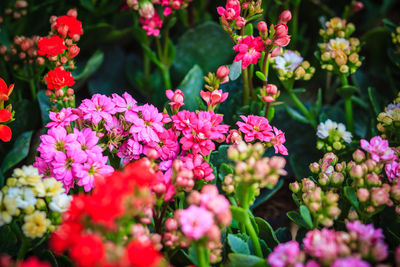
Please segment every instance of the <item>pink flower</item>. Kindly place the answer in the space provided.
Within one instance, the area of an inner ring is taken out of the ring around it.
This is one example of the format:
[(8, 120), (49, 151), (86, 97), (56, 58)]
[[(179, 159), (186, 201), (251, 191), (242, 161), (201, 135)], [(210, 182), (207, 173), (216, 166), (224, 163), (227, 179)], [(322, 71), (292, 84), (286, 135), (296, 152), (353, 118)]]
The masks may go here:
[(147, 33), (148, 36), (152, 35), (157, 37), (158, 36), (160, 32), (160, 28), (162, 27), (163, 22), (157, 12), (155, 12), (153, 17), (149, 18), (145, 18), (141, 17), (140, 20), (142, 27)]
[(379, 136), (374, 136), (376, 137), (371, 138), (370, 142), (364, 139), (361, 139), (360, 143), (362, 148), (366, 151), (371, 154), (372, 159), (377, 162), (384, 161), (391, 161), (397, 159), (397, 157), (393, 149), (389, 147), (389, 144), (387, 140), (383, 139)]
[(112, 100), (108, 97), (100, 94), (94, 94), (90, 100), (88, 99), (83, 100), (79, 108), (83, 114), (83, 118), (90, 121), (94, 124), (98, 124), (103, 118), (105, 122), (111, 122), (112, 118), (111, 114), (112, 115), (116, 113), (115, 105)]
[(280, 130), (275, 127), (273, 127), (273, 129), (275, 136), (271, 138), (270, 142), (273, 144), (275, 151), (275, 153), (280, 153), (283, 155), (288, 155), (288, 153), (287, 148), (282, 144), (284, 144), (286, 140), (285, 138), (285, 134)]
[(396, 161), (393, 161), (385, 165), (385, 171), (388, 178), (390, 182), (393, 182), (393, 180), (399, 178), (400, 176), (400, 163)]
[(218, 105), (226, 100), (228, 96), (228, 95), (227, 91), (225, 94), (220, 88), (219, 90), (215, 90), (211, 92), (206, 92), (202, 90), (201, 89), (200, 94), (202, 98), (207, 104), (207, 106), (213, 109)]
[(49, 122), (46, 126), (47, 128), (56, 127), (63, 127), (70, 126), (70, 123), (75, 120), (79, 118), (76, 114), (73, 113), (71, 108), (69, 107), (67, 108), (62, 108), (58, 113), (49, 111), (49, 117), (52, 121), (53, 122)]
[(215, 185), (209, 184), (207, 184), (202, 188), (201, 193), (200, 206), (206, 208), (210, 211), (217, 216), (220, 214), (225, 214), (230, 211), (230, 204), (228, 200), (222, 195), (219, 194), (218, 189)]
[(349, 256), (351, 257), (341, 258), (337, 259), (331, 266), (332, 267), (346, 267), (350, 266), (355, 267), (370, 267), (370, 264), (358, 258), (353, 257)]
[(169, 100), (171, 100), (172, 101), (168, 103), (171, 107), (172, 111), (175, 113), (179, 111), (180, 107), (184, 105), (184, 95), (182, 91), (178, 89), (179, 90), (171, 91), (173, 90), (168, 90), (166, 91), (166, 95)]
[(372, 245), (381, 240), (383, 240), (384, 236), (381, 229), (375, 229), (373, 225), (371, 224), (366, 225), (361, 223), (360, 221), (356, 220), (356, 221), (347, 223), (346, 226), (349, 232), (353, 232), (357, 234), (358, 238), (362, 240), (366, 241)]
[(244, 122), (239, 122), (235, 123), (239, 126), (239, 130), (246, 136), (244, 138), (246, 142), (251, 142), (257, 139), (264, 142), (268, 142), (275, 136), (272, 132), (272, 128), (269, 123), (267, 119), (263, 117), (253, 115), (249, 115), (248, 117), (241, 115), (243, 116), (240, 116)]
[(288, 45), (290, 41), (290, 37), (288, 34), (288, 28), (286, 24), (281, 22), (278, 25), (274, 26), (275, 31), (274, 38), (274, 45), (278, 45), (279, 46), (284, 47)]
[(54, 158), (54, 162), (52, 162), (53, 171), (55, 179), (63, 183), (66, 190), (67, 191), (74, 186), (74, 180), (76, 176), (76, 172), (79, 168), (81, 163), (85, 162), (86, 158), (85, 154), (80, 150), (74, 149), (69, 149), (66, 153), (62, 152), (57, 152)]
[(229, 76), (230, 70), (228, 66), (224, 65), (222, 66), (221, 66), (217, 69), (216, 74), (217, 79), (220, 80), (220, 84), (221, 84), (225, 83), (229, 81)]
[(279, 16), (280, 22), (285, 23), (289, 22), (291, 20), (292, 16), (290, 11), (288, 10), (286, 10), (282, 12)]
[(85, 128), (81, 131), (77, 130), (79, 129), (74, 129), (74, 133), (78, 146), (74, 149), (80, 149), (84, 152), (87, 157), (91, 157), (92, 155), (101, 154), (102, 154), (102, 149), (101, 147), (97, 145), (99, 141), (99, 139), (97, 136), (95, 131), (94, 131), (90, 128)]
[(217, 8), (217, 12), (220, 16), (224, 17), (222, 18), (229, 21), (231, 20), (238, 19), (240, 16), (240, 2), (237, 0), (227, 0), (227, 2), (225, 8), (221, 7), (219, 7)]
[(285, 243), (280, 244), (274, 248), (273, 252), (269, 254), (268, 259), (268, 263), (273, 267), (280, 267), (291, 266), (295, 264), (295, 263), (299, 261), (300, 251), (300, 247), (298, 242), (294, 241), (290, 241)]
[(54, 177), (54, 173), (53, 175), (51, 164), (40, 157), (36, 157), (35, 160), (35, 162), (33, 164), (34, 167), (38, 169), (39, 173), (45, 176), (46, 177)]
[(159, 134), (158, 133), (159, 140), (160, 139), (159, 143), (153, 142), (149, 144), (150, 146), (151, 147), (156, 149), (159, 155), (161, 160), (165, 160), (174, 159), (177, 157), (179, 150), (179, 144), (177, 140), (178, 138), (172, 129), (169, 129)]
[(128, 110), (136, 110), (136, 105), (137, 101), (129, 94), (126, 91), (122, 96), (122, 97), (117, 94), (112, 94), (112, 101), (115, 105), (115, 111), (120, 113), (124, 112)]
[(237, 144), (243, 141), (242, 137), (239, 132), (238, 130), (230, 130), (228, 136), (226, 138), (226, 142), (229, 143)]
[(233, 47), (234, 51), (239, 52), (236, 56), (234, 60), (236, 62), (242, 60), (242, 67), (243, 69), (247, 68), (250, 64), (257, 64), (258, 61), (261, 56), (260, 52), (264, 50), (264, 45), (261, 37), (246, 36), (246, 37), (240, 39), (238, 44)]
[(122, 144), (119, 148), (119, 151), (117, 152), (117, 156), (123, 159), (123, 163), (126, 164), (133, 160), (134, 159), (139, 159), (141, 154), (143, 153), (143, 147), (139, 142), (132, 138), (130, 138)]
[(173, 125), (176, 130), (183, 131), (190, 131), (191, 127), (196, 124), (198, 120), (196, 113), (185, 110), (183, 110), (172, 116), (173, 124)]
[(338, 252), (338, 245), (336, 239), (335, 231), (324, 228), (321, 230), (315, 229), (308, 232), (303, 240), (304, 250), (313, 257), (321, 259), (324, 261), (328, 261), (333, 260), (337, 258)]
[(204, 236), (214, 224), (213, 216), (212, 213), (205, 209), (194, 205), (190, 205), (187, 209), (182, 210), (180, 214), (179, 221), (182, 230), (185, 235), (190, 238), (197, 240)]
[(57, 152), (63, 152), (70, 146), (74, 147), (79, 145), (75, 140), (76, 136), (72, 134), (68, 134), (65, 128), (59, 127), (55, 128), (50, 128), (47, 134), (40, 136), (41, 142), (37, 150), (41, 153), (41, 158), (48, 162), (52, 162)]
[(163, 126), (163, 114), (158, 112), (158, 109), (152, 105), (146, 104), (145, 105), (138, 107), (138, 112), (129, 111), (125, 113), (125, 119), (133, 124), (129, 131), (132, 134), (137, 134), (138, 140), (148, 142), (159, 142), (159, 138), (157, 133), (161, 133), (165, 130)]
[(215, 114), (214, 111), (199, 111), (198, 116), (200, 122), (206, 124), (211, 123), (211, 125), (209, 128), (211, 134), (210, 135), (210, 139), (214, 140), (218, 142), (223, 142), (225, 139), (225, 135), (228, 131), (229, 129), (229, 125), (221, 124), (222, 120), (223, 120), (223, 116), (219, 114)]
[(210, 132), (207, 126), (209, 125), (199, 124), (194, 127), (192, 132), (184, 132), (184, 136), (180, 139), (180, 143), (182, 144), (182, 150), (188, 151), (191, 150), (193, 154), (197, 154), (200, 153), (205, 156), (209, 154), (211, 150), (212, 151), (215, 150), (215, 145), (209, 138), (209, 134)]
[(199, 180), (203, 179), (206, 181), (210, 181), (214, 179), (215, 177), (213, 173), (213, 169), (210, 166), (208, 162), (204, 160), (203, 156), (199, 154), (195, 155), (191, 154), (187, 154), (183, 160), (184, 164), (185, 167), (193, 171), (194, 179)]

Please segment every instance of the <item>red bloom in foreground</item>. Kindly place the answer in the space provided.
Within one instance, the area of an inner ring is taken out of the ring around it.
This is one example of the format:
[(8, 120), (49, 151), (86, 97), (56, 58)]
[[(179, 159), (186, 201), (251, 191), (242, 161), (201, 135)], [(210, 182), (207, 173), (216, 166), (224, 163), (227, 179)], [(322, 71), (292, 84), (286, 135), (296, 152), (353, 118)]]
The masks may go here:
[(67, 86), (71, 86), (75, 84), (74, 79), (69, 71), (65, 71), (62, 67), (58, 67), (53, 70), (50, 70), (45, 78), (45, 80), (47, 84), (47, 88), (50, 89), (55, 89), (57, 90), (62, 88), (63, 87)]
[(47, 263), (49, 262), (44, 262), (40, 261), (35, 257), (30, 257), (30, 258), (23, 262), (21, 262), (16, 266), (19, 267), (51, 267), (51, 264)]
[[(7, 142), (11, 140), (12, 134), (11, 129), (6, 125), (0, 125), (0, 140)], [(0, 109), (0, 123), (2, 122), (6, 122), (10, 120), (12, 115), (10, 111), (6, 109)]]
[(53, 57), (63, 53), (66, 48), (67, 50), (67, 46), (65, 46), (64, 41), (62, 38), (57, 35), (55, 35), (51, 37), (43, 37), (38, 43), (38, 48), (39, 48), (38, 52), (37, 52), (39, 56), (43, 56), (47, 55), (49, 57)]
[(95, 266), (102, 261), (105, 255), (105, 250), (104, 246), (100, 237), (96, 235), (84, 234), (79, 237), (79, 242), (77, 242), (72, 246), (69, 254), (72, 259), (76, 262), (78, 266), (84, 267), (88, 267)]
[(126, 253), (130, 264), (135, 267), (149, 267), (158, 266), (162, 258), (160, 253), (156, 250), (151, 242), (141, 242), (136, 240), (129, 243), (126, 248)]
[(12, 84), (8, 87), (4, 80), (1, 77), (0, 79), (0, 101), (7, 101), (9, 98), (9, 96), (13, 90), (14, 86), (14, 84)]
[(57, 31), (60, 26), (64, 27), (67, 26), (68, 28), (67, 35), (72, 38), (75, 35), (82, 35), (83, 33), (82, 26), (82, 22), (76, 19), (75, 17), (71, 16), (62, 16), (57, 18), (55, 27), (54, 27)]

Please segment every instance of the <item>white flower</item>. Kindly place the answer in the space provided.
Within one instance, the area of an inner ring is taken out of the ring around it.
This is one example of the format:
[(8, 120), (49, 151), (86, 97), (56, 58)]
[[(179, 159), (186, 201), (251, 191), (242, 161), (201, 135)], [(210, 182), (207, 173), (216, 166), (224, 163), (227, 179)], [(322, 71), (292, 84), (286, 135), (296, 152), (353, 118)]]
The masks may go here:
[(285, 72), (292, 71), (292, 72), (303, 62), (303, 58), (297, 54), (293, 51), (288, 50), (283, 53), (283, 55), (275, 57), (275, 64), (277, 69), (281, 69), (287, 71)]
[(65, 212), (68, 210), (70, 203), (71, 199), (72, 201), (72, 196), (70, 196), (66, 194), (60, 194), (53, 197), (49, 205), (49, 208), (53, 211), (61, 213)]
[(343, 51), (349, 49), (350, 45), (350, 43), (347, 39), (343, 38), (334, 38), (336, 39), (331, 39), (327, 45), (327, 49), (328, 51), (341, 50)]
[(16, 201), (18, 209), (19, 208), (25, 209), (26, 208), (30, 205), (35, 205), (37, 200), (35, 197), (33, 190), (30, 188), (22, 188), (10, 187), (7, 192), (7, 196), (14, 198)]
[(322, 122), (318, 125), (317, 130), (317, 136), (322, 139), (324, 139), (328, 137), (330, 133), (331, 130), (335, 130), (337, 127), (337, 123), (332, 121), (329, 119), (323, 123)]
[(337, 132), (339, 136), (341, 136), (342, 139), (347, 143), (351, 143), (352, 139), (352, 134), (350, 132), (346, 131), (346, 128), (344, 124), (340, 123), (338, 125)]

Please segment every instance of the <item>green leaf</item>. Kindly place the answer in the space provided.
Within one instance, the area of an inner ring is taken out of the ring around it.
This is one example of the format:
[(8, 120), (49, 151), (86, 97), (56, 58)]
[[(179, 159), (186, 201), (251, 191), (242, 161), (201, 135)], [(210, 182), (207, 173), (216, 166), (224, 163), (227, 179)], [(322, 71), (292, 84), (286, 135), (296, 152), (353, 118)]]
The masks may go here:
[(18, 249), (17, 243), (18, 241), (16, 234), (11, 229), (10, 225), (4, 225), (0, 227), (0, 250), (2, 253), (6, 253), (10, 255), (13, 255), (17, 253)]
[(4, 173), (14, 166), (21, 162), (23, 159), (27, 157), (29, 151), (30, 143), (32, 137), (33, 131), (28, 131), (23, 133), (16, 139), (16, 140), (13, 146), (13, 147), (5, 157), (1, 165), (1, 171)]
[(271, 122), (275, 115), (275, 109), (274, 107), (270, 107), (268, 112), (268, 116), (267, 118), (269, 122)]
[(186, 109), (193, 111), (197, 109), (198, 109), (197, 98), (200, 94), (200, 92), (204, 84), (203, 73), (202, 69), (197, 65), (194, 65), (177, 88), (178, 88), (184, 93), (185, 97), (185, 105)]
[(356, 86), (348, 85), (346, 86), (342, 86), (344, 87), (339, 88), (336, 90), (339, 95), (344, 98), (348, 98), (352, 96), (356, 91), (357, 93), (357, 88)]
[(247, 223), (246, 222), (246, 212), (243, 208), (235, 206), (231, 206), (230, 209), (232, 213), (232, 217), (236, 220), (243, 224)]
[(52, 251), (51, 251), (47, 249), (41, 251), (38, 256), (42, 261), (44, 260), (52, 264), (50, 266), (57, 267), (59, 266), (55, 257)]
[(196, 64), (198, 64), (202, 70), (206, 73), (215, 71), (219, 66), (232, 62), (233, 53), (232, 46), (232, 42), (229, 36), (222, 28), (219, 24), (208, 21), (192, 29), (190, 29), (179, 38), (176, 47), (176, 56), (172, 66), (174, 75), (176, 75), (179, 80)]
[(256, 217), (255, 220), (258, 226), (259, 230), (259, 237), (266, 242), (266, 243), (271, 250), (277, 245), (279, 244), (279, 240), (278, 240), (272, 227), (268, 222), (263, 219), (259, 217)]
[(39, 105), (41, 112), (42, 123), (44, 127), (48, 122), (50, 122), (51, 121), (49, 117), (49, 112), (51, 107), (51, 103), (46, 95), (44, 90), (42, 90), (38, 92), (38, 99)]
[(188, 249), (188, 253), (187, 255), (188, 257), (192, 262), (194, 264), (197, 266), (198, 264), (197, 257), (198, 259), (197, 255), (197, 251), (195, 245), (193, 245)]
[(377, 96), (375, 88), (371, 87), (368, 87), (368, 92), (369, 98), (371, 102), (373, 109), (375, 113), (375, 114), (379, 114), (381, 111), (380, 105), (379, 105)]
[(93, 9), (95, 9), (91, 0), (80, 0), (80, 2), (81, 6), (92, 12), (95, 10)]
[(222, 181), (226, 175), (231, 174), (233, 174), (234, 171), (233, 170), (228, 164), (224, 163), (222, 163), (219, 168), (218, 170), (219, 176), (219, 177), (221, 180)]
[(217, 170), (219, 170), (220, 166), (224, 163), (226, 164), (230, 162), (230, 161), (227, 156), (227, 150), (229, 147), (229, 145), (221, 145), (217, 148), (219, 149), (212, 152), (211, 151), (210, 161)]
[(307, 225), (309, 229), (312, 229), (313, 227), (313, 223), (312, 218), (310, 212), (306, 206), (305, 205), (301, 205), (300, 208), (300, 212), (301, 216)]
[(230, 267), (237, 267), (252, 266), (262, 260), (264, 259), (251, 255), (239, 254), (235, 254), (231, 253), (228, 255), (229, 261), (229, 263), (225, 266)]
[(84, 80), (88, 78), (98, 70), (102, 64), (104, 59), (104, 54), (101, 50), (97, 50), (89, 59), (86, 64), (83, 70), (79, 74), (75, 74), (74, 72), (74, 76), (75, 80)]
[(253, 35), (253, 25), (251, 23), (247, 23), (249, 24), (246, 24), (245, 29), (245, 35)]
[(355, 189), (353, 187), (349, 186), (345, 186), (344, 189), (344, 194), (345, 196), (349, 201), (353, 207), (357, 210), (359, 209), (359, 203), (357, 198)]
[(261, 192), (261, 193), (256, 199), (251, 207), (251, 209), (254, 209), (271, 198), (274, 194), (282, 188), (283, 184), (284, 184), (283, 179), (280, 179), (273, 189), (263, 189)]
[(256, 75), (260, 80), (264, 82), (265, 80), (266, 82), (266, 78), (264, 74), (260, 71), (256, 71)]
[(298, 93), (303, 93), (307, 91), (305, 88), (296, 88), (291, 90), (293, 91), (293, 92), (297, 94)]
[(288, 218), (293, 221), (293, 222), (299, 226), (306, 228), (308, 228), (307, 225), (300, 214), (296, 211), (289, 211), (287, 214)]
[(303, 123), (309, 123), (308, 119), (301, 114), (295, 109), (285, 104), (284, 106), (289, 115), (295, 120), (299, 121)]
[(261, 260), (250, 266), (253, 267), (263, 267), (268, 266), (267, 263), (268, 262), (264, 259)]
[(322, 89), (320, 88), (319, 87), (318, 92), (317, 99), (315, 103), (315, 112), (317, 116), (318, 114), (321, 110), (322, 104)]
[(250, 251), (248, 246), (247, 243), (240, 238), (232, 234), (228, 234), (228, 242), (233, 252), (241, 254), (246, 254), (246, 255), (250, 254)]
[(0, 172), (0, 188), (2, 188), (3, 187), (5, 183), (5, 179), (1, 171)]
[(242, 61), (236, 61), (238, 62), (233, 62), (230, 67), (229, 78), (232, 82), (233, 81), (240, 77), (242, 70), (242, 69), (241, 65)]
[(282, 228), (282, 226), (275, 231), (275, 234), (280, 243), (288, 242), (288, 241), (292, 240), (292, 235), (290, 231), (287, 227)]

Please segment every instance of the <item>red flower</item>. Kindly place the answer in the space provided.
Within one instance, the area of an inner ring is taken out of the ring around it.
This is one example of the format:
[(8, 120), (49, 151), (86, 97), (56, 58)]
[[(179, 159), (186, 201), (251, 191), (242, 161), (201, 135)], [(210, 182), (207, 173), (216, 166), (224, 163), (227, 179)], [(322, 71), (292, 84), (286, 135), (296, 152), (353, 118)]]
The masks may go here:
[(150, 241), (146, 242), (141, 242), (136, 240), (129, 243), (126, 248), (126, 253), (130, 264), (135, 267), (151, 267), (156, 266), (160, 263), (161, 259), (161, 255), (154, 247)]
[(82, 25), (81, 21), (77, 20), (75, 17), (71, 16), (62, 16), (57, 18), (55, 27), (54, 27), (57, 31), (59, 27), (63, 27), (67, 26), (68, 28), (67, 35), (72, 38), (75, 35), (81, 35), (83, 34)]
[(79, 238), (76, 243), (72, 246), (69, 254), (72, 259), (76, 262), (79, 267), (87, 267), (98, 266), (102, 262), (105, 255), (105, 249), (101, 239), (98, 235), (83, 234)]
[(21, 262), (16, 266), (19, 267), (51, 267), (51, 266), (48, 262), (44, 262), (40, 261), (35, 257), (30, 257), (30, 258), (23, 262)]
[(7, 101), (9, 98), (9, 96), (13, 90), (14, 86), (14, 84), (12, 84), (8, 87), (4, 80), (1, 77), (0, 79), (0, 101)]
[(146, 187), (154, 184), (156, 179), (155, 173), (154, 172), (151, 168), (150, 161), (146, 159), (142, 159), (130, 164), (126, 166), (125, 166), (123, 174), (131, 184), (133, 181), (133, 183), (141, 187)]
[(57, 67), (53, 70), (49, 71), (45, 79), (47, 86), (48, 89), (55, 89), (57, 90), (62, 88), (63, 87), (67, 86), (71, 86), (75, 84), (74, 79), (71, 74), (70, 72), (66, 71), (61, 67)]
[(53, 57), (63, 53), (66, 48), (67, 50), (67, 46), (64, 45), (64, 40), (60, 37), (57, 35), (55, 35), (51, 37), (43, 37), (38, 43), (38, 48), (39, 48), (38, 52), (37, 52), (39, 56), (43, 56), (47, 55), (49, 57)]
[[(0, 140), (7, 142), (11, 140), (12, 134), (11, 129), (6, 125), (0, 125)], [(10, 120), (12, 115), (10, 111), (6, 109), (0, 109), (0, 123), (2, 122), (6, 122)]]

